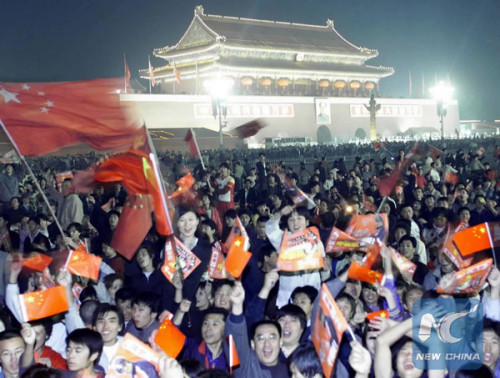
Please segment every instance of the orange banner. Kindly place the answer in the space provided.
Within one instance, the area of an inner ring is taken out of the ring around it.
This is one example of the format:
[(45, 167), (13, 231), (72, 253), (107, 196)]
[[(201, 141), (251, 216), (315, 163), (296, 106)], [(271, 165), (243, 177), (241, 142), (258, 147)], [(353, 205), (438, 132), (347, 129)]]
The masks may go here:
[(323, 284), (320, 293), (320, 306), (315, 317), (312, 333), (312, 340), (316, 350), (326, 377), (331, 377), (342, 338), (345, 331), (348, 327), (348, 324), (330, 292), (325, 284)]
[(324, 267), (324, 248), (320, 238), (319, 233), (316, 227), (309, 227), (304, 230), (292, 234), (286, 229), (278, 257), (277, 265), (279, 270), (286, 271), (298, 271), (314, 269), (320, 269)]
[(342, 252), (360, 248), (361, 244), (357, 239), (335, 227), (333, 227), (330, 234), (325, 247), (325, 252), (327, 253)]
[(178, 239), (173, 235), (166, 240), (165, 247), (165, 256), (164, 263), (161, 269), (162, 272), (171, 284), (174, 273), (178, 270), (177, 264), (177, 260), (185, 280), (198, 266), (202, 261), (192, 252)]
[(209, 264), (208, 267), (208, 274), (210, 278), (217, 279), (223, 279), (227, 278), (225, 267), (225, 260), (223, 255), (222, 250), (213, 245)]
[(489, 258), (457, 272), (451, 273), (442, 277), (438, 286), (437, 287), (437, 293), (452, 294), (473, 293), (482, 289), (484, 285), (493, 264), (493, 259)]
[(115, 378), (127, 378), (131, 377), (144, 378), (155, 377), (159, 368), (158, 365), (160, 355), (150, 347), (129, 333), (127, 333), (123, 338), (120, 344), (120, 346), (115, 356), (111, 362), (106, 377)]
[(387, 238), (388, 234), (388, 221), (387, 214), (383, 213), (376, 214), (354, 215), (351, 219), (347, 228), (345, 232), (350, 235), (357, 239), (369, 237), (373, 237), (385, 242)]

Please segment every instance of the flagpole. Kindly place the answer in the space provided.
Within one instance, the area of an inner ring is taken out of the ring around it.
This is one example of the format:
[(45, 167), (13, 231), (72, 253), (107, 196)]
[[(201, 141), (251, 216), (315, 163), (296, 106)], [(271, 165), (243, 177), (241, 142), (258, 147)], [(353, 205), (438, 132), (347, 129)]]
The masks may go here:
[[(152, 73), (152, 68), (150, 60), (150, 55), (148, 55), (148, 69), (150, 77), (149, 84), (149, 92), (151, 95), (152, 91), (152, 77), (153, 71)], [(148, 137), (149, 139), (149, 132), (147, 132)]]
[(385, 203), (387, 199), (387, 196), (384, 196), (377, 210), (376, 214), (377, 216), (380, 212), (382, 207)]
[(191, 127), (190, 129), (191, 133), (193, 137), (193, 141), (194, 141), (197, 153), (200, 160), (201, 165), (204, 172), (206, 170), (201, 154), (197, 141), (195, 132), (194, 131)]
[(21, 152), (16, 142), (15, 142), (7, 128), (0, 118), (0, 124), (9, 141), (18, 155), (23, 164), (26, 168), (28, 172), (32, 177), (34, 181), (36, 187), (42, 196), (43, 199), (48, 208), (49, 213), (54, 219), (54, 221), (62, 237), (64, 245), (65, 244), (64, 239), (65, 235), (61, 225), (58, 220), (53, 210), (45, 193), (42, 189), (37, 178)]
[(125, 53), (123, 54), (124, 58), (124, 91), (126, 95), (127, 93), (127, 66)]

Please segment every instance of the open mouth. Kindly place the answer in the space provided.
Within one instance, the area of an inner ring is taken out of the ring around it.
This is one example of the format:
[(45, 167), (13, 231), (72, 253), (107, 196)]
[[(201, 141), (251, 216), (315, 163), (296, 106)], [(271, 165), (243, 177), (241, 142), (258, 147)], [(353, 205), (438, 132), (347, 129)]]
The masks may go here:
[(283, 336), (284, 338), (288, 338), (291, 337), (292, 333), (290, 331), (286, 330), (283, 331)]

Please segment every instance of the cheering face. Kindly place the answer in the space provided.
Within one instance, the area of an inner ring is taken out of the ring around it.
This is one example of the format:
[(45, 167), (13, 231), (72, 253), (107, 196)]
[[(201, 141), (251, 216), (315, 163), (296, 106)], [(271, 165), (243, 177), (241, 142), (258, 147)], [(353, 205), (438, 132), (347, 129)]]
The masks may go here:
[(410, 260), (412, 260), (414, 256), (415, 250), (411, 241), (409, 240), (403, 240), (399, 245), (399, 250), (403, 256)]
[(210, 299), (206, 290), (202, 287), (198, 287), (197, 291), (196, 292), (196, 308), (199, 309), (205, 309), (209, 307), (210, 307)]
[(0, 341), (0, 359), (1, 365), (5, 373), (5, 376), (19, 376), (19, 360), (25, 349), (24, 343), (21, 337), (15, 337), (7, 340)]
[(292, 233), (304, 230), (308, 227), (308, 223), (307, 219), (303, 216), (299, 215), (298, 213), (294, 211), (290, 215), (287, 221), (288, 227), (288, 228)]
[(277, 328), (271, 324), (264, 324), (256, 328), (254, 339), (251, 342), (251, 347), (255, 352), (260, 363), (266, 366), (274, 366), (277, 364), (280, 350), (282, 346), (282, 342)]
[(139, 329), (144, 329), (151, 325), (155, 321), (157, 314), (156, 312), (152, 312), (150, 307), (142, 303), (137, 303), (133, 305), (133, 319), (135, 326)]
[(450, 259), (446, 256), (442, 250), (441, 248), (438, 252), (438, 261), (440, 265), (442, 273), (449, 273), (453, 271), (454, 270), (454, 266)]
[(313, 307), (313, 303), (312, 303), (310, 298), (304, 293), (299, 293), (294, 296), (293, 300), (293, 304), (294, 304), (300, 307), (305, 313), (308, 319), (310, 318)]
[(66, 354), (68, 369), (69, 371), (76, 372), (93, 371), (93, 367), (94, 361), (97, 359), (98, 353), (90, 354), (90, 349), (86, 345), (82, 344), (77, 344), (70, 340), (66, 350)]
[(408, 342), (404, 344), (404, 345), (398, 353), (396, 360), (396, 366), (397, 372), (399, 377), (406, 378), (416, 378), (422, 375), (423, 371), (418, 369), (413, 365), (412, 356), (412, 342)]
[(374, 287), (364, 287), (362, 291), (362, 297), (364, 302), (369, 305), (376, 305), (378, 301), (379, 297), (376, 287), (372, 286)]
[(352, 296), (354, 298), (359, 298), (361, 294), (361, 288), (362, 290), (361, 282), (359, 281), (348, 281), (346, 284), (344, 291), (348, 294)]
[(124, 325), (120, 323), (118, 313), (111, 311), (102, 315), (96, 320), (95, 329), (101, 336), (103, 340), (105, 346), (110, 346), (116, 344), (118, 334)]
[(494, 370), (498, 359), (500, 354), (500, 337), (492, 330), (485, 330), (483, 336), (483, 363), (489, 367)]
[(184, 239), (190, 238), (194, 236), (198, 226), (199, 220), (195, 213), (191, 212), (187, 212), (181, 216), (177, 221), (177, 225), (181, 238)]
[(201, 330), (202, 338), (207, 345), (213, 345), (218, 343), (223, 340), (225, 328), (225, 323), (224, 318), (222, 314), (207, 314), (204, 319)]
[(136, 259), (139, 266), (143, 271), (148, 271), (152, 269), (153, 265), (153, 260), (149, 253), (147, 249), (143, 248), (142, 248), (140, 249), (139, 249), (136, 255)]
[(122, 279), (120, 278), (118, 278), (114, 280), (112, 284), (108, 289), (109, 294), (112, 299), (113, 299), (114, 301), (116, 292), (124, 286), (124, 283)]
[(278, 319), (278, 323), (279, 323), (282, 329), (282, 341), (284, 346), (294, 346), (299, 344), (300, 338), (302, 334), (303, 330), (301, 326), (300, 321), (297, 317), (288, 315), (286, 315)]
[(224, 285), (216, 289), (214, 296), (214, 307), (221, 308), (225, 309), (229, 311), (231, 308), (231, 304), (230, 297), (232, 290), (231, 286), (229, 285)]
[(117, 305), (121, 310), (124, 316), (125, 323), (133, 319), (133, 310), (132, 303), (130, 299), (126, 300), (122, 300), (118, 299), (117, 301)]

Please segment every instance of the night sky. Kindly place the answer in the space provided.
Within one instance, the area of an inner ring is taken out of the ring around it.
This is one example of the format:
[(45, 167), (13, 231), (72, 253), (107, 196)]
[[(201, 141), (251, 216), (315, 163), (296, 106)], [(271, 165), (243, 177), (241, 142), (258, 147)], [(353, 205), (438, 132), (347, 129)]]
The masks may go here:
[[(394, 76), (381, 80), (380, 89), (382, 95), (392, 97), (408, 97), (408, 74), (411, 69), (414, 97), (422, 97), (422, 76), (425, 80), (426, 93), (435, 80), (450, 78), (460, 105), (461, 119), (500, 120), (500, 103), (498, 95), (500, 84), (500, 27), (500, 3), (496, 0), (301, 0), (247, 0), (176, 1), (166, 0), (0, 0), (0, 81), (63, 81), (119, 76), (123, 75), (123, 56), (125, 52), (133, 77), (138, 77), (138, 70), (147, 66), (147, 57), (153, 49), (177, 43), (192, 19), (195, 5), (203, 4), (206, 14), (214, 14), (324, 25), (327, 18), (333, 19), (337, 30), (353, 44), (379, 50), (379, 56), (367, 64), (391, 66), (396, 70)], [(165, 61), (152, 57), (153, 66), (165, 65)]]

